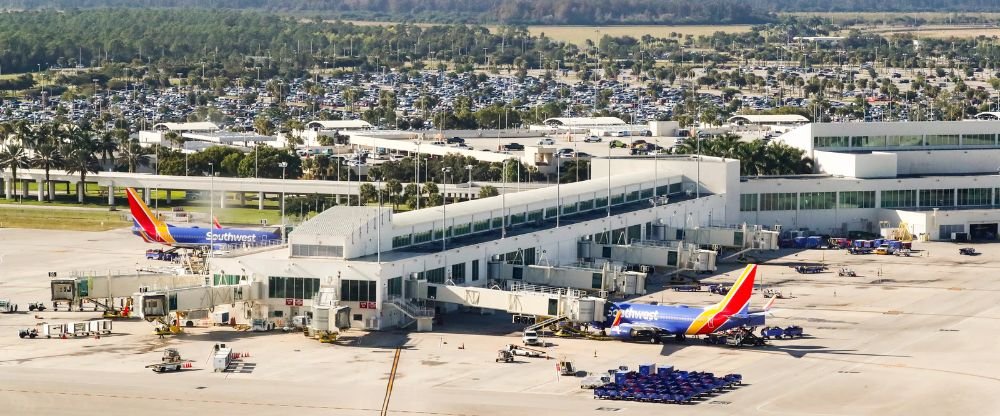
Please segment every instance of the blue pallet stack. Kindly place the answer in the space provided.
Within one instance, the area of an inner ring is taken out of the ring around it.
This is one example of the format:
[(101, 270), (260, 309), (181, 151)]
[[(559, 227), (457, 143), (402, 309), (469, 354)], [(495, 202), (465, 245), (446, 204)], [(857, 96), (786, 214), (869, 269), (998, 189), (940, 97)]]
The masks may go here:
[(730, 374), (717, 378), (713, 373), (692, 371), (692, 372), (675, 370), (672, 366), (657, 366), (653, 364), (639, 365), (639, 372), (633, 371), (629, 372), (621, 371), (615, 373), (613, 382), (595, 389), (594, 394), (596, 399), (617, 400), (629, 400), (662, 403), (688, 403), (696, 399), (702, 398), (724, 392), (742, 383), (742, 376), (738, 374)]

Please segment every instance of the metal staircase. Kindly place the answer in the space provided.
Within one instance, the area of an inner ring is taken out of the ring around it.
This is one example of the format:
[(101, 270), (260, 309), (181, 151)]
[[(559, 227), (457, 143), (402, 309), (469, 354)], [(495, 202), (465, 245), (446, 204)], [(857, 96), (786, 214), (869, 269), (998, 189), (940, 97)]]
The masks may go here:
[(394, 306), (406, 315), (412, 319), (429, 318), (434, 317), (435, 313), (433, 308), (422, 307), (411, 303), (402, 298), (393, 298), (388, 301), (385, 304)]

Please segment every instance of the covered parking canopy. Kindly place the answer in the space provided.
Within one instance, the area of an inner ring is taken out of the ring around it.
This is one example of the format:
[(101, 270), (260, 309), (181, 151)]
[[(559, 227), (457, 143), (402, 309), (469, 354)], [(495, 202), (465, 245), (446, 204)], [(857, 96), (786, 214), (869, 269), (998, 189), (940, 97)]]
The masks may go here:
[(780, 115), (734, 115), (728, 119), (728, 123), (739, 125), (748, 125), (752, 124), (763, 125), (776, 125), (797, 124), (808, 123), (809, 119), (801, 115), (795, 114), (784, 114)]

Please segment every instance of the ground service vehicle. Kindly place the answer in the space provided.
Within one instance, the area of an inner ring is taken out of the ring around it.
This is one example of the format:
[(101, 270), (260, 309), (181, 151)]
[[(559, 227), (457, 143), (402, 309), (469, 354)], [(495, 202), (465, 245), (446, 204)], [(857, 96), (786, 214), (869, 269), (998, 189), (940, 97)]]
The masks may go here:
[(172, 347), (165, 349), (160, 363), (147, 365), (146, 368), (151, 368), (153, 372), (161, 373), (166, 372), (178, 371), (183, 368), (186, 363), (190, 363), (193, 361), (187, 360), (182, 360), (178, 351)]
[(541, 342), (536, 331), (525, 331), (522, 337), (522, 341), (524, 345), (540, 345)]
[(960, 248), (958, 252), (962, 255), (966, 255), (973, 256), (978, 254), (974, 248), (970, 247), (966, 247), (964, 248)]
[(838, 276), (844, 277), (845, 276), (852, 277), (856, 277), (857, 276), (856, 272), (848, 268), (841, 268), (838, 272)]
[(505, 349), (500, 349), (502, 350), (498, 350), (498, 354), (495, 362), (513, 362), (513, 354), (509, 350)]

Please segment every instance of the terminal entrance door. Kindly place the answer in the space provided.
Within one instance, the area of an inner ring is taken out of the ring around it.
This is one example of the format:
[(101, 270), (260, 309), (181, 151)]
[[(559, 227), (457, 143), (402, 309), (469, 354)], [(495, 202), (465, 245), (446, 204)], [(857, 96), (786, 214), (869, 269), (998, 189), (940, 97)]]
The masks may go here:
[(998, 223), (985, 223), (983, 224), (970, 224), (970, 238), (973, 240), (997, 240), (998, 236)]

